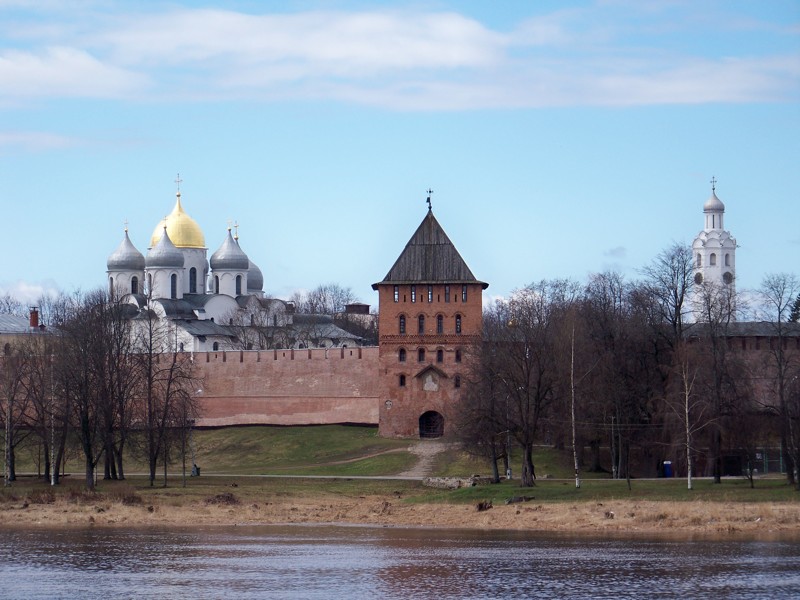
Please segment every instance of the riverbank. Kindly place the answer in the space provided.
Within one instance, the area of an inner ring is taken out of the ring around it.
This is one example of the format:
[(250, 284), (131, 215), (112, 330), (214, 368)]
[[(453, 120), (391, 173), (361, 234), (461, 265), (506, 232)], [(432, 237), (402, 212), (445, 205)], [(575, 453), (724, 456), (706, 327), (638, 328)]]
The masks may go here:
[(358, 483), (346, 489), (318, 485), (312, 493), (299, 493), (293, 490), (242, 488), (234, 484), (187, 492), (185, 488), (139, 489), (123, 484), (104, 494), (77, 492), (53, 494), (47, 488), (24, 495), (6, 494), (0, 506), (0, 527), (139, 527), (293, 524), (328, 524), (467, 529), (542, 531), (580, 534), (714, 536), (744, 536), (762, 539), (800, 539), (800, 502), (726, 502), (695, 500), (681, 501), (614, 499), (551, 502), (523, 496), (512, 503), (484, 501), (479, 511), (478, 502), (427, 502), (417, 487), (397, 483), (384, 485), (381, 493), (358, 493)]

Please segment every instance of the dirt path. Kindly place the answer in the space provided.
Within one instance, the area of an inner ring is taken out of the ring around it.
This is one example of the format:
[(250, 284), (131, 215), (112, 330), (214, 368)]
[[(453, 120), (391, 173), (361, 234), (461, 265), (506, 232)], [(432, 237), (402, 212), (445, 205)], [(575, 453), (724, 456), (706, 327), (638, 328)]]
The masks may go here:
[(416, 477), (423, 478), (431, 475), (435, 461), (436, 456), (447, 449), (448, 444), (438, 440), (419, 440), (411, 445), (407, 450), (418, 458), (415, 465), (408, 470), (397, 475), (400, 477)]

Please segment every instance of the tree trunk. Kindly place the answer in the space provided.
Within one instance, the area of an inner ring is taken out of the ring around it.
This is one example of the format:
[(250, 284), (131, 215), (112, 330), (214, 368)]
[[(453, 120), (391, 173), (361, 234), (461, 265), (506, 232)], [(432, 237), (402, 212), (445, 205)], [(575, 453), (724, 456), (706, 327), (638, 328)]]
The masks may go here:
[(535, 486), (535, 478), (536, 480), (534, 465), (532, 456), (533, 450), (533, 443), (526, 443), (523, 447), (523, 458), (521, 482), (521, 487), (531, 487)]

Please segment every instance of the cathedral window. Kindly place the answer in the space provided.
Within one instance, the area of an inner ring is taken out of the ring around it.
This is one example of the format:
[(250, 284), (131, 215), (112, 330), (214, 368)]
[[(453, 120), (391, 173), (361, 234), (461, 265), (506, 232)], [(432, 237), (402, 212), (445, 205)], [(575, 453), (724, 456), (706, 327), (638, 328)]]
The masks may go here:
[(715, 253), (711, 253), (709, 258), (709, 262), (710, 266), (716, 266), (716, 255)]
[(215, 294), (219, 294), (220, 285), (219, 280), (219, 276), (215, 276), (214, 279), (214, 292)]
[(399, 375), (399, 387), (405, 387), (406, 385), (406, 377), (404, 374), (400, 374), (402, 375)]
[(414, 285), (412, 285), (410, 289), (411, 295), (411, 302), (414, 303), (416, 302), (416, 286)]
[(147, 278), (147, 288), (146, 292), (148, 295), (152, 294), (153, 290), (152, 279), (152, 274), (148, 273)]
[(455, 318), (455, 330), (456, 334), (461, 334), (462, 330), (462, 318), (460, 314), (457, 314)]
[(450, 287), (449, 285), (445, 285), (445, 302), (448, 303), (450, 302)]
[(399, 286), (394, 284), (393, 289), (393, 298), (394, 302), (399, 302)]
[(431, 303), (433, 302), (433, 287), (432, 285), (428, 285), (428, 302)]
[(725, 256), (724, 262), (726, 267), (729, 267), (730, 265), (730, 254), (726, 253)]
[(241, 295), (242, 293), (242, 276), (237, 274), (236, 279), (235, 292), (237, 296)]
[(436, 362), (439, 363), (443, 363), (444, 354), (442, 349), (438, 349), (437, 351)]
[(702, 267), (702, 255), (699, 253), (697, 253), (696, 258), (696, 267), (698, 268)]
[(114, 292), (114, 284), (113, 277), (109, 277), (109, 295), (113, 296)]
[(197, 292), (197, 269), (194, 267), (192, 267), (189, 272), (189, 292), (193, 294)]
[(134, 276), (131, 280), (131, 294), (138, 294), (139, 292), (139, 285), (138, 277)]
[(398, 358), (399, 362), (406, 362), (406, 360), (407, 354), (405, 349), (401, 347), (398, 354)]
[(423, 348), (419, 348), (418, 351), (418, 362), (424, 362), (425, 360), (425, 349)]
[(219, 344), (218, 342), (214, 342), (212, 347), (213, 351), (218, 351), (219, 349)]
[(177, 298), (177, 274), (172, 274), (170, 278), (170, 296), (173, 300)]
[(439, 334), (439, 335), (443, 334), (443, 323), (444, 319), (443, 315), (439, 314), (441, 315), (437, 315), (436, 320), (437, 324), (436, 326), (437, 330), (437, 334)]
[(405, 315), (400, 315), (399, 318), (399, 334), (404, 335), (406, 332), (406, 319)]
[(425, 331), (425, 316), (423, 315), (419, 315), (418, 320), (418, 334), (420, 335), (424, 335)]

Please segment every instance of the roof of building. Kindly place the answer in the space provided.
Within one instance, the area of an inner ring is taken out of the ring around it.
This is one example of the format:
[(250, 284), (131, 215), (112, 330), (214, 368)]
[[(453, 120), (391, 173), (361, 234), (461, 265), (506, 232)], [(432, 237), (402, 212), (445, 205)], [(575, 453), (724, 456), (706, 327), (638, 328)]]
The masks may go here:
[(248, 257), (233, 238), (229, 227), (225, 240), (222, 244), (212, 255), (210, 259), (210, 266), (213, 271), (224, 270), (237, 270), (248, 271), (250, 264)]
[(430, 208), (427, 214), (382, 282), (373, 284), (373, 290), (382, 284), (435, 283), (478, 283), (486, 290), (489, 284), (477, 280), (433, 214)]
[(108, 271), (143, 271), (145, 267), (145, 258), (135, 247), (129, 239), (127, 227), (126, 227), (124, 238), (116, 250), (108, 257), (107, 264)]
[(184, 265), (184, 258), (183, 254), (175, 245), (172, 241), (167, 227), (163, 227), (160, 239), (157, 242), (148, 252), (146, 258), (146, 266), (150, 268), (156, 268), (160, 267), (169, 268), (182, 268)]
[(173, 321), (182, 329), (191, 335), (196, 336), (222, 336), (230, 338), (236, 338), (235, 334), (229, 327), (221, 325), (209, 320), (179, 320)]
[[(738, 321), (729, 323), (724, 330), (727, 337), (778, 337), (778, 323), (765, 321)], [(785, 337), (800, 337), (800, 323), (780, 322), (781, 334)], [(686, 329), (686, 332), (689, 337), (701, 337), (705, 335), (708, 330), (708, 324), (704, 323), (695, 323)]]
[(0, 314), (0, 333), (12, 333), (16, 334), (21, 333), (26, 333), (34, 331), (30, 326), (29, 318), (11, 314)]
[(195, 220), (190, 217), (183, 209), (181, 203), (181, 194), (178, 190), (176, 204), (172, 212), (156, 226), (151, 237), (151, 247), (155, 246), (161, 237), (161, 231), (165, 226), (171, 240), (177, 247), (186, 248), (205, 248), (204, 235), (200, 227)]
[(725, 208), (723, 203), (721, 201), (716, 195), (715, 191), (713, 189), (711, 195), (704, 205), (704, 212), (717, 212), (719, 211), (724, 212)]

